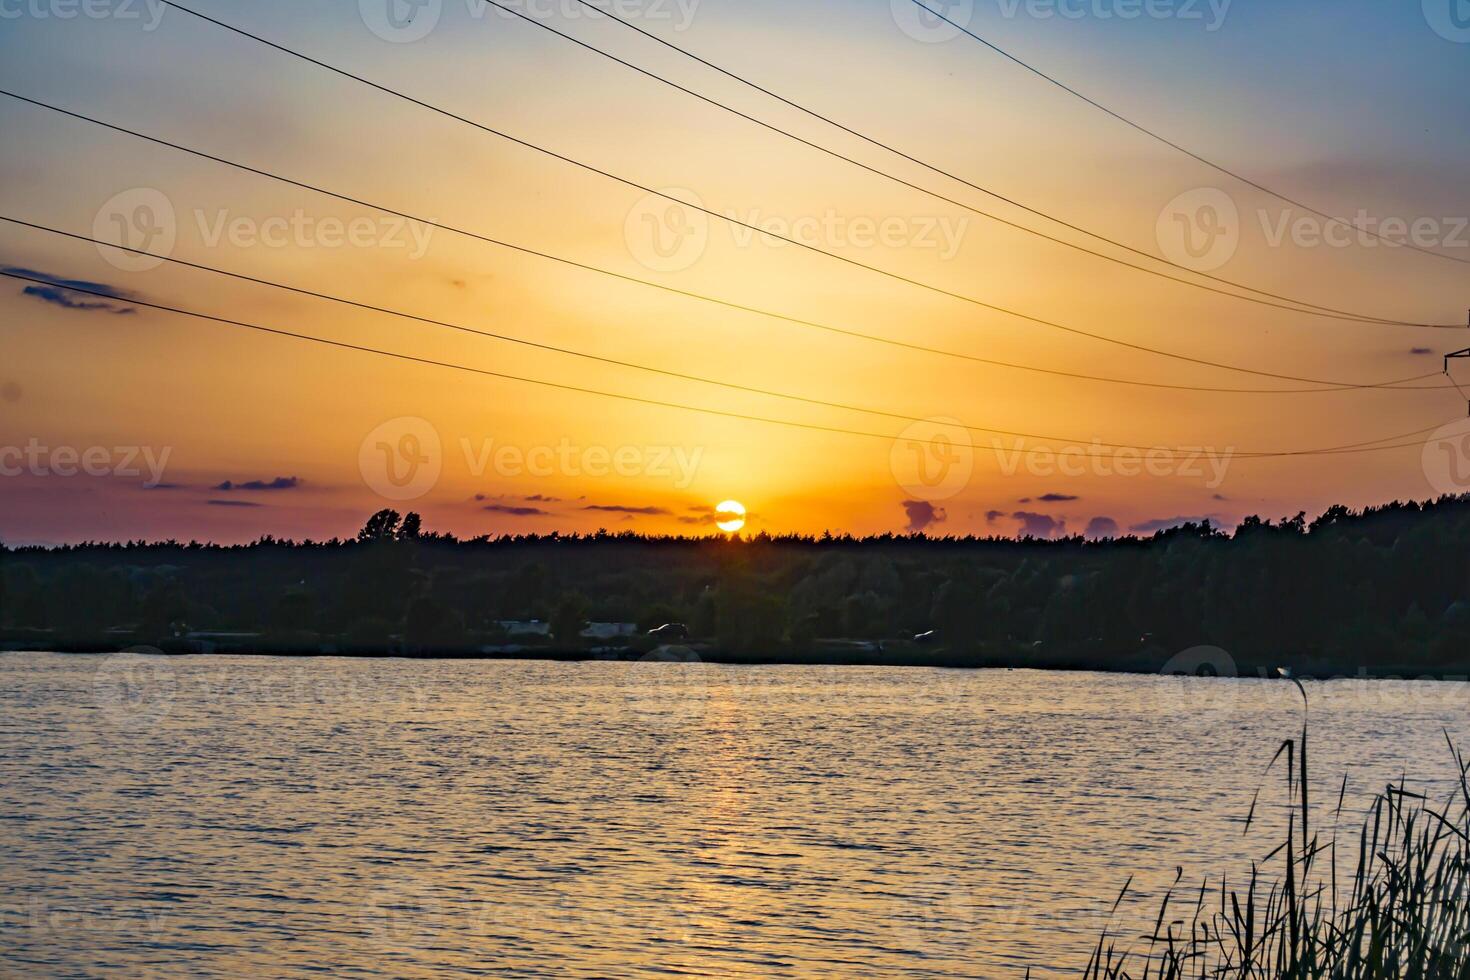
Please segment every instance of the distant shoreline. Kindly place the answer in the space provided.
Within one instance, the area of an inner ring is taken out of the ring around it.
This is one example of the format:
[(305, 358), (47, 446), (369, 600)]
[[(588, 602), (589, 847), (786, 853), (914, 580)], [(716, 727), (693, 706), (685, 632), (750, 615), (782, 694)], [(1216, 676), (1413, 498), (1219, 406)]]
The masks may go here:
[(1185, 663), (1158, 650), (1100, 656), (1094, 653), (1015, 651), (1008, 653), (959, 652), (902, 642), (885, 643), (882, 648), (856, 641), (835, 641), (804, 650), (785, 649), (762, 653), (735, 653), (701, 642), (650, 648), (646, 645), (612, 645), (589, 648), (517, 645), (412, 649), (379, 645), (295, 644), (264, 639), (234, 644), (176, 639), (152, 643), (87, 640), (20, 641), (0, 638), (0, 654), (38, 652), (66, 655), (102, 655), (126, 652), (144, 652), (174, 657), (235, 656), (292, 659), (357, 659), (578, 662), (635, 662), (702, 663), (738, 666), (904, 667), (960, 670), (1015, 669), (1237, 679), (1276, 679), (1278, 667), (1289, 666), (1295, 676), (1317, 680), (1364, 679), (1470, 682), (1470, 674), (1436, 673), (1417, 665), (1387, 663), (1343, 665), (1309, 658), (1282, 657), (1272, 663), (1238, 663), (1195, 656)]

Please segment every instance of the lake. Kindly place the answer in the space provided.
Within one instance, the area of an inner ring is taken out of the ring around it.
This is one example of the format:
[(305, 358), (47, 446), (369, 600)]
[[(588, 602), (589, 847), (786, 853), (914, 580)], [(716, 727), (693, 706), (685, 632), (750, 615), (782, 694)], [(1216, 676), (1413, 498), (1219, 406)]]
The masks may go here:
[[(0, 976), (644, 977), (1012, 977), (1077, 976), (1130, 875), (1135, 889), (1111, 921), (1127, 936), (1146, 932), (1178, 865), (1190, 886), (1266, 855), (1278, 839), (1281, 768), (1265, 776), (1273, 752), (1301, 729), (1302, 699), (1290, 682), (1066, 673), (827, 667), (741, 667), (668, 663), (570, 663), (105, 656), (0, 654)], [(1446, 794), (1454, 772), (1443, 730), (1462, 743), (1470, 733), (1470, 684), (1352, 680), (1310, 683), (1314, 790), (1330, 812), (1348, 775), (1348, 834), (1368, 793), (1399, 777)], [(1265, 785), (1255, 827), (1242, 833), (1254, 793)]]

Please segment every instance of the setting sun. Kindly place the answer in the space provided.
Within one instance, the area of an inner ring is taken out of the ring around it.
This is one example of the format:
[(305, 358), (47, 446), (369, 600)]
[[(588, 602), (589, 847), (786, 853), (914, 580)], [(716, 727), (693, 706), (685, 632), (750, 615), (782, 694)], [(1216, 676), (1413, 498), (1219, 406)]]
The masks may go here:
[(745, 526), (747, 513), (744, 505), (737, 501), (727, 500), (716, 506), (717, 528), (726, 533), (734, 533), (739, 531)]

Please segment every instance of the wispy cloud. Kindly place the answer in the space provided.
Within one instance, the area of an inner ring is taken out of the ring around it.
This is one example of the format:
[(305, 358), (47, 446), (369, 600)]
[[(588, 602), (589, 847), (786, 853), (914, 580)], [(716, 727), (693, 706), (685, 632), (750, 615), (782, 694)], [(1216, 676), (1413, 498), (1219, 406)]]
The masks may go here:
[(488, 512), (517, 517), (544, 516), (550, 516), (549, 512), (537, 507), (505, 504), (487, 504), (483, 509)]
[(581, 509), (589, 511), (613, 513), (642, 516), (669, 516), (672, 512), (662, 507), (648, 506), (606, 505), (588, 505)]
[(265, 506), (257, 502), (241, 500), (233, 500), (211, 499), (206, 501), (207, 505), (221, 507), (252, 508)]
[(241, 482), (227, 480), (211, 488), (217, 491), (229, 492), (234, 491), (276, 491), (297, 489), (306, 482), (297, 476), (290, 477), (280, 477), (270, 480), (253, 480)]
[[(25, 285), (21, 294), (67, 309), (86, 312), (101, 312), (113, 315), (130, 315), (136, 313), (136, 309), (124, 304), (129, 298), (128, 292), (107, 284), (77, 279), (67, 279), (24, 267), (6, 266), (0, 268), (0, 272), (42, 281)], [(120, 299), (123, 303), (112, 302)]]

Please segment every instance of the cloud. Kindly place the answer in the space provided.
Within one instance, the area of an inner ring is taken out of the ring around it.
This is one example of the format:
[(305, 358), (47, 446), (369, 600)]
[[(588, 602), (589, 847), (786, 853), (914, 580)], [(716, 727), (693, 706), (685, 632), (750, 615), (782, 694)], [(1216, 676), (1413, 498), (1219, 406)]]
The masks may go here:
[(531, 503), (558, 503), (563, 502), (563, 498), (540, 494), (524, 495), (491, 495), (483, 493), (478, 493), (473, 496), (473, 501), (480, 502), (507, 500), (516, 500)]
[(147, 490), (170, 490), (185, 489), (188, 487), (184, 484), (174, 483), (161, 483), (149, 484), (145, 483), (141, 488)]
[(6, 266), (0, 268), (0, 272), (42, 281), (46, 284), (28, 284), (22, 289), (23, 294), (67, 309), (91, 312), (103, 312), (115, 315), (130, 315), (136, 312), (135, 308), (115, 303), (109, 300), (128, 300), (129, 293), (103, 283), (74, 279), (66, 279), (45, 273), (21, 267)]
[(227, 480), (213, 487), (217, 491), (271, 491), (296, 489), (303, 485), (305, 481), (298, 477), (278, 477), (272, 480), (254, 480), (242, 482), (235, 482)]
[(935, 507), (932, 502), (909, 500), (902, 503), (908, 522), (906, 530), (912, 533), (921, 532), (934, 525), (944, 522), (948, 518), (945, 510)]
[(1152, 534), (1184, 525), (1190, 523), (1198, 524), (1214, 518), (1210, 515), (1204, 516), (1180, 516), (1164, 519), (1155, 519), (1130, 526), (1130, 531), (1140, 534)]
[(550, 516), (548, 512), (539, 508), (530, 506), (520, 506), (504, 504), (489, 504), (484, 507), (484, 511), (519, 517), (540, 516)]
[(671, 515), (670, 511), (662, 507), (650, 506), (639, 507), (622, 505), (587, 505), (582, 510), (591, 511), (646, 516), (662, 516)]
[(1048, 539), (1055, 535), (1059, 536), (1065, 533), (1065, 519), (1054, 518), (1050, 515), (1023, 511), (1019, 511), (1012, 514), (1012, 518), (1021, 522), (1022, 526), (1019, 533), (1024, 537), (1028, 536), (1037, 538)]
[(1435, 350), (1425, 347), (1413, 347), (1410, 351), (1411, 354), (1420, 356), (1433, 354)]
[(1115, 538), (1119, 536), (1120, 528), (1118, 522), (1111, 517), (1099, 516), (1091, 519), (1084, 532), (1084, 536), (1092, 540)]
[(986, 519), (988, 524), (994, 524), (997, 520), (1005, 515), (1003, 511), (997, 510), (990, 510), (986, 512)]
[(1217, 501), (1227, 501), (1230, 499), (1223, 494), (1217, 493), (1213, 495), (1213, 499)]
[(1061, 493), (1048, 493), (1041, 496), (1039, 500), (1043, 502), (1071, 502), (1080, 500), (1080, 497)]
[(237, 507), (252, 508), (265, 506), (256, 502), (240, 500), (231, 500), (211, 499), (205, 502), (210, 506), (229, 507)]

